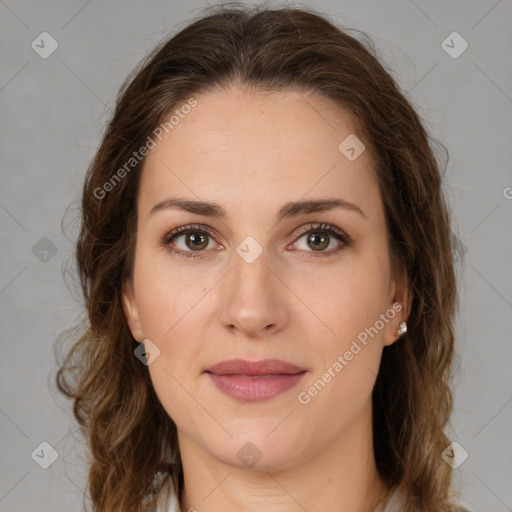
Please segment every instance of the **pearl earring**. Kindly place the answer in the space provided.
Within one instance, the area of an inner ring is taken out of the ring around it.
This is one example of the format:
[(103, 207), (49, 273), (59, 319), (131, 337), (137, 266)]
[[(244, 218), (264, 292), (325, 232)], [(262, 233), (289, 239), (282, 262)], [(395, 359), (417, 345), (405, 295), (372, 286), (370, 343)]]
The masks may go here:
[(404, 335), (407, 331), (407, 326), (406, 322), (402, 322), (399, 324), (399, 328), (396, 332), (396, 334), (400, 337)]

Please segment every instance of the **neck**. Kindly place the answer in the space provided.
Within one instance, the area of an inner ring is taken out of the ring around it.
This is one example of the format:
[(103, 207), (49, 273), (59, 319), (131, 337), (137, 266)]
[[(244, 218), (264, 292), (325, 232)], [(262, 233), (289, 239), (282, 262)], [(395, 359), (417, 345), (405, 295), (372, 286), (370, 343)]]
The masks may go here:
[(181, 511), (232, 512), (242, 510), (249, 512), (304, 512), (318, 512), (328, 510), (348, 512), (372, 512), (389, 492), (377, 471), (373, 450), (371, 400), (362, 412), (336, 439), (325, 444), (321, 451), (317, 451), (310, 457), (305, 456), (285, 469), (268, 469), (264, 470), (239, 468), (225, 463), (207, 452), (182, 431), (178, 429), (178, 435), (184, 475), (184, 487), (181, 497)]

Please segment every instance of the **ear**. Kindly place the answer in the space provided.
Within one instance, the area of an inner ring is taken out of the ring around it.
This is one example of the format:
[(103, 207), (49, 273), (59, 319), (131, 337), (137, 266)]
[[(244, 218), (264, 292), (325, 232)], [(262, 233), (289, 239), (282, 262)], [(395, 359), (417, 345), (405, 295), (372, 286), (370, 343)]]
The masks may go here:
[(144, 340), (144, 335), (140, 320), (134, 293), (133, 284), (130, 279), (126, 279), (123, 283), (122, 290), (122, 301), (124, 314), (131, 332), (134, 339), (140, 343)]
[(409, 317), (412, 305), (413, 295), (410, 285), (405, 265), (400, 265), (395, 268), (390, 288), (390, 299), (386, 315), (390, 319), (385, 328), (384, 337), (384, 345), (388, 346), (396, 342), (399, 338), (397, 331), (401, 322), (406, 322)]

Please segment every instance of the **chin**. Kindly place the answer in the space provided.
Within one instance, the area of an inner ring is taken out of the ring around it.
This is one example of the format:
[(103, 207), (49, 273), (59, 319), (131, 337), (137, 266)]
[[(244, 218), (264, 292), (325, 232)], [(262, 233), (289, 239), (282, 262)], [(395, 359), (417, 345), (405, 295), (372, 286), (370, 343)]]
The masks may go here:
[(260, 429), (252, 424), (252, 428), (243, 428), (239, 430), (228, 429), (234, 437), (227, 440), (225, 436), (221, 441), (212, 443), (213, 439), (210, 435), (207, 439), (204, 446), (213, 456), (226, 464), (243, 469), (258, 471), (273, 471), (286, 469), (294, 465), (299, 454), (298, 448), (304, 446), (304, 442), (290, 434), (289, 430), (273, 431), (278, 423), (274, 421), (271, 428), (268, 428), (268, 422), (264, 422)]

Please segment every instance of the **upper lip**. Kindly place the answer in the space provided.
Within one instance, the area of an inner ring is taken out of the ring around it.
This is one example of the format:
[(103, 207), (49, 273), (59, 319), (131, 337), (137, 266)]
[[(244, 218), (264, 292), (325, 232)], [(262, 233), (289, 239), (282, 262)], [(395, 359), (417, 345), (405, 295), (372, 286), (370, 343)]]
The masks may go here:
[(205, 370), (206, 372), (221, 375), (239, 375), (254, 376), (261, 375), (284, 374), (297, 374), (306, 370), (290, 363), (276, 359), (266, 359), (258, 361), (250, 361), (238, 358), (219, 362)]

